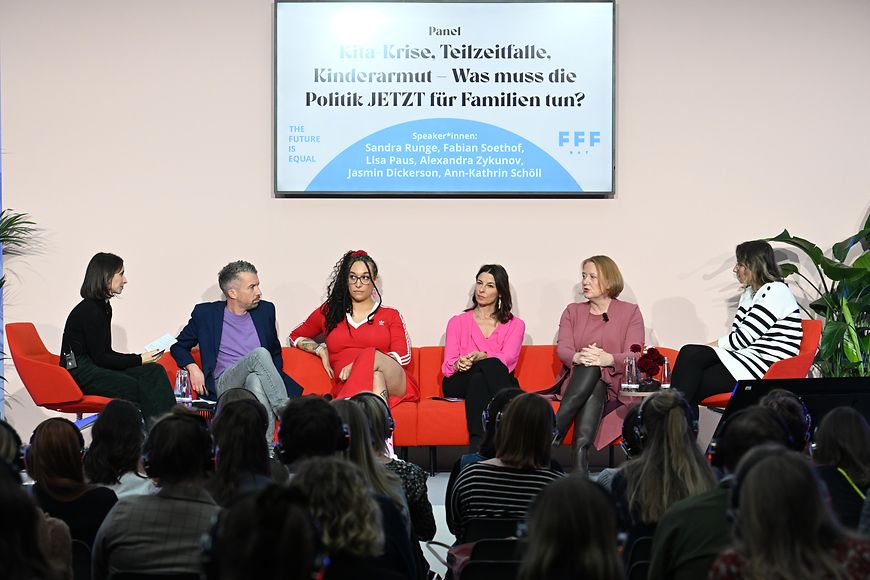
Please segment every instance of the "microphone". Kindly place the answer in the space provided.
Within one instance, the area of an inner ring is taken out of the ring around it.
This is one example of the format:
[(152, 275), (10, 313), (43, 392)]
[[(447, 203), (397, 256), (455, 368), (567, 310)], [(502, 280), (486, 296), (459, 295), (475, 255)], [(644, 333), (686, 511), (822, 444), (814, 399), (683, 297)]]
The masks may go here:
[(609, 322), (609, 318), (607, 313), (606, 312), (602, 314), (602, 317), (604, 323), (605, 323)]

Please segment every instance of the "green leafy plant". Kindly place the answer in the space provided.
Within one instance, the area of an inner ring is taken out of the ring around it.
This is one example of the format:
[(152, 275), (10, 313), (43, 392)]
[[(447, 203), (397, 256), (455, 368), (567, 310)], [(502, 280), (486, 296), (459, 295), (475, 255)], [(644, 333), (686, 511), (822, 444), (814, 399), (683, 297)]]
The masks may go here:
[[(2, 246), (4, 255), (10, 254), (14, 255), (24, 248), (28, 246), (32, 239), (35, 231), (35, 225), (28, 214), (24, 213), (17, 213), (9, 209), (5, 209), (0, 212), (0, 243)], [(0, 275), (0, 288), (5, 284), (5, 275)]]
[[(870, 248), (870, 216), (861, 231), (833, 246), (830, 258), (815, 244), (805, 239), (793, 236), (786, 230), (767, 241), (780, 242), (798, 248), (810, 259), (816, 271), (817, 281), (812, 280), (800, 270), (796, 264), (786, 263), (781, 265), (783, 275), (799, 277), (813, 288), (819, 297), (809, 304), (812, 313), (801, 306), (812, 317), (822, 317), (825, 321), (818, 353), (815, 363), (823, 377), (870, 376)], [(851, 249), (860, 243), (864, 251), (849, 264), (845, 263)]]

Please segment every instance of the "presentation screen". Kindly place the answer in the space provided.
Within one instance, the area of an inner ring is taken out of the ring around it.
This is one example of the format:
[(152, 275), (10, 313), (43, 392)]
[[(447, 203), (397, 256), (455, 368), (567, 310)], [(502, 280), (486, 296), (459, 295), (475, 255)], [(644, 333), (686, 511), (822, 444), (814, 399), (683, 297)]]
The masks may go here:
[(275, 183), (277, 196), (525, 196), (607, 196), (613, 193), (614, 157), (614, 15), (612, 2), (449, 2), (317, 2), (277, 2), (275, 52)]

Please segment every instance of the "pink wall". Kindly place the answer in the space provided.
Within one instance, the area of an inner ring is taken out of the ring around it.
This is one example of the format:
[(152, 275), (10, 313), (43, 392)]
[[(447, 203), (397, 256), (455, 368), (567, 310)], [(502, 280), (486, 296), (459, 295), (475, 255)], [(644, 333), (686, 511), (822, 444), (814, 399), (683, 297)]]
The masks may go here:
[[(448, 317), (465, 306), (478, 264), (496, 260), (511, 273), (517, 314), (527, 321), (527, 343), (552, 343), (562, 308), (574, 299), (579, 263), (587, 255), (606, 252), (619, 262), (628, 285), (623, 297), (639, 304), (645, 316), (649, 342), (673, 346), (711, 339), (727, 330), (738, 290), (730, 270), (736, 242), (777, 233), (785, 227), (827, 247), (857, 230), (870, 206), (870, 117), (865, 106), (870, 100), (870, 3), (853, 0), (742, 0), (722, 3), (669, 0), (627, 0), (618, 3), (618, 110), (617, 197), (611, 200), (295, 200), (271, 198), (271, 96), (272, 4), (267, 0), (48, 3), (0, 0), (0, 90), (2, 101), (4, 199), (7, 207), (31, 213), (43, 230), (35, 253), (7, 259), (6, 321), (34, 321), (51, 350), (58, 350), (65, 316), (74, 304), (86, 262), (95, 251), (108, 250), (124, 257), (130, 284), (115, 306), (114, 337), (117, 350), (139, 351), (151, 339), (182, 327), (194, 303), (217, 298), (216, 271), (229, 260), (245, 257), (259, 267), (265, 295), (277, 304), (282, 336), (320, 302), (333, 263), (346, 248), (365, 248), (380, 262), (385, 302), (402, 310), (414, 345), (439, 344)], [(12, 423), (25, 434), (46, 414), (34, 407), (7, 360), (6, 409)]]

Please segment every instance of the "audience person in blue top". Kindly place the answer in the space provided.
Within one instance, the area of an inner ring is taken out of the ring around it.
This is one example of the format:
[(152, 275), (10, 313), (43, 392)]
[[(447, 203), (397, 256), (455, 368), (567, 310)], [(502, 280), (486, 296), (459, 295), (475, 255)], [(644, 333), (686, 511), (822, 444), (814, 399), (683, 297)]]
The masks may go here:
[(70, 313), (65, 323), (61, 348), (60, 366), (65, 366), (84, 394), (126, 399), (136, 404), (148, 421), (169, 411), (175, 403), (171, 384), (162, 365), (152, 365), (162, 357), (163, 351), (154, 350), (138, 354), (126, 354), (115, 352), (112, 346), (111, 326), (113, 313), (110, 299), (121, 294), (127, 282), (123, 260), (114, 254), (101, 252), (93, 256), (88, 264), (80, 292), (82, 299)]
[(85, 483), (82, 461), (84, 450), (84, 439), (75, 424), (64, 418), (50, 418), (39, 424), (34, 431), (26, 451), (27, 472), (34, 481), (33, 494), (39, 506), (48, 514), (65, 522), (69, 527), (72, 540), (77, 540), (90, 547), (103, 520), (117, 501), (116, 493), (105, 487)]
[(126, 496), (152, 493), (156, 492), (156, 485), (144, 474), (141, 466), (142, 448), (145, 438), (145, 425), (140, 411), (131, 402), (117, 399), (110, 402), (99, 414), (91, 430), (92, 440), (84, 456), (84, 466), (85, 474), (91, 483), (103, 485), (114, 491), (119, 499)]
[(823, 417), (815, 434), (815, 446), (813, 452), (813, 460), (817, 467), (817, 473), (825, 484), (830, 495), (832, 510), (844, 527), (853, 530), (857, 529), (870, 481), (870, 427), (862, 414), (850, 407), (837, 407)]
[(659, 520), (654, 533), (649, 578), (666, 578), (670, 580), (693, 580), (706, 577), (711, 564), (719, 552), (728, 547), (731, 539), (732, 520), (729, 516), (730, 492), (738, 464), (745, 454), (755, 447), (769, 443), (786, 445), (791, 439), (787, 429), (774, 410), (761, 406), (751, 406), (730, 416), (715, 441), (713, 459), (715, 463), (723, 468), (725, 474), (718, 486), (706, 492), (683, 499), (674, 503)]
[(216, 413), (210, 425), (215, 447), (215, 470), (205, 487), (220, 506), (227, 506), (238, 497), (265, 487), (273, 483), (270, 475), (269, 450), (264, 439), (268, 426), (269, 416), (264, 407), (255, 398), (238, 400), (222, 405), (220, 411)]
[(641, 403), (634, 425), (642, 451), (640, 456), (627, 462), (613, 478), (612, 493), (616, 501), (620, 529), (628, 534), (625, 556), (630, 556), (633, 544), (639, 538), (651, 536), (659, 519), (676, 501), (708, 491), (715, 486), (716, 480), (713, 472), (697, 445), (697, 424), (692, 411), (680, 393), (673, 390), (664, 390), (652, 394)]
[(610, 497), (600, 486), (587, 480), (579, 473), (553, 482), (546, 486), (535, 499), (530, 509), (526, 534), (526, 546), (518, 576), (519, 580), (575, 580), (581, 578), (600, 580), (620, 580), (624, 578), (622, 563), (618, 554), (616, 513)]
[(202, 486), (214, 466), (213, 445), (205, 420), (194, 411), (179, 405), (155, 423), (145, 441), (143, 452), (145, 471), (160, 488), (156, 494), (132, 496), (119, 500), (100, 527), (94, 544), (93, 557), (93, 580), (105, 580), (121, 573), (136, 573), (149, 575), (166, 574), (198, 573), (201, 565), (200, 542), (203, 535), (210, 529), (213, 519), (220, 509)]
[(824, 502), (821, 484), (806, 456), (777, 445), (766, 445), (750, 451), (738, 465), (736, 480), (732, 490), (732, 511), (735, 521), (733, 548), (722, 552), (712, 564), (708, 578), (712, 580), (734, 580), (750, 578), (801, 580), (829, 579), (864, 580), (870, 577), (870, 540), (852, 535), (842, 529)]
[(686, 345), (680, 351), (675, 363), (671, 379), (671, 387), (680, 390), (695, 409), (699, 402), (708, 396), (731, 391), (737, 380), (760, 379), (773, 363), (798, 354), (802, 337), (802, 328), (799, 307), (791, 291), (785, 283), (770, 244), (762, 240), (742, 242), (736, 249), (736, 263), (733, 270), (743, 290), (730, 332), (709, 345)]
[[(229, 389), (242, 387), (253, 392), (271, 416), (265, 439), (271, 445), (274, 438), (274, 422), (289, 397), (299, 397), (303, 388), (284, 372), (281, 345), (277, 336), (275, 306), (271, 303), (263, 300), (257, 270), (251, 263), (239, 260), (226, 265), (218, 274), (218, 283), (226, 299), (194, 306), (190, 319), (170, 349), (178, 365), (189, 370), (191, 387), (198, 393), (216, 397)], [(202, 369), (195, 362), (190, 349), (199, 344)]]
[(210, 580), (247, 580), (252, 579), (275, 580), (310, 580), (323, 577), (324, 569), (330, 565), (329, 557), (322, 552), (322, 539), (320, 529), (310, 514), (307, 502), (299, 488), (270, 485), (262, 490), (242, 497), (221, 512), (217, 523), (204, 541), (204, 577)]

